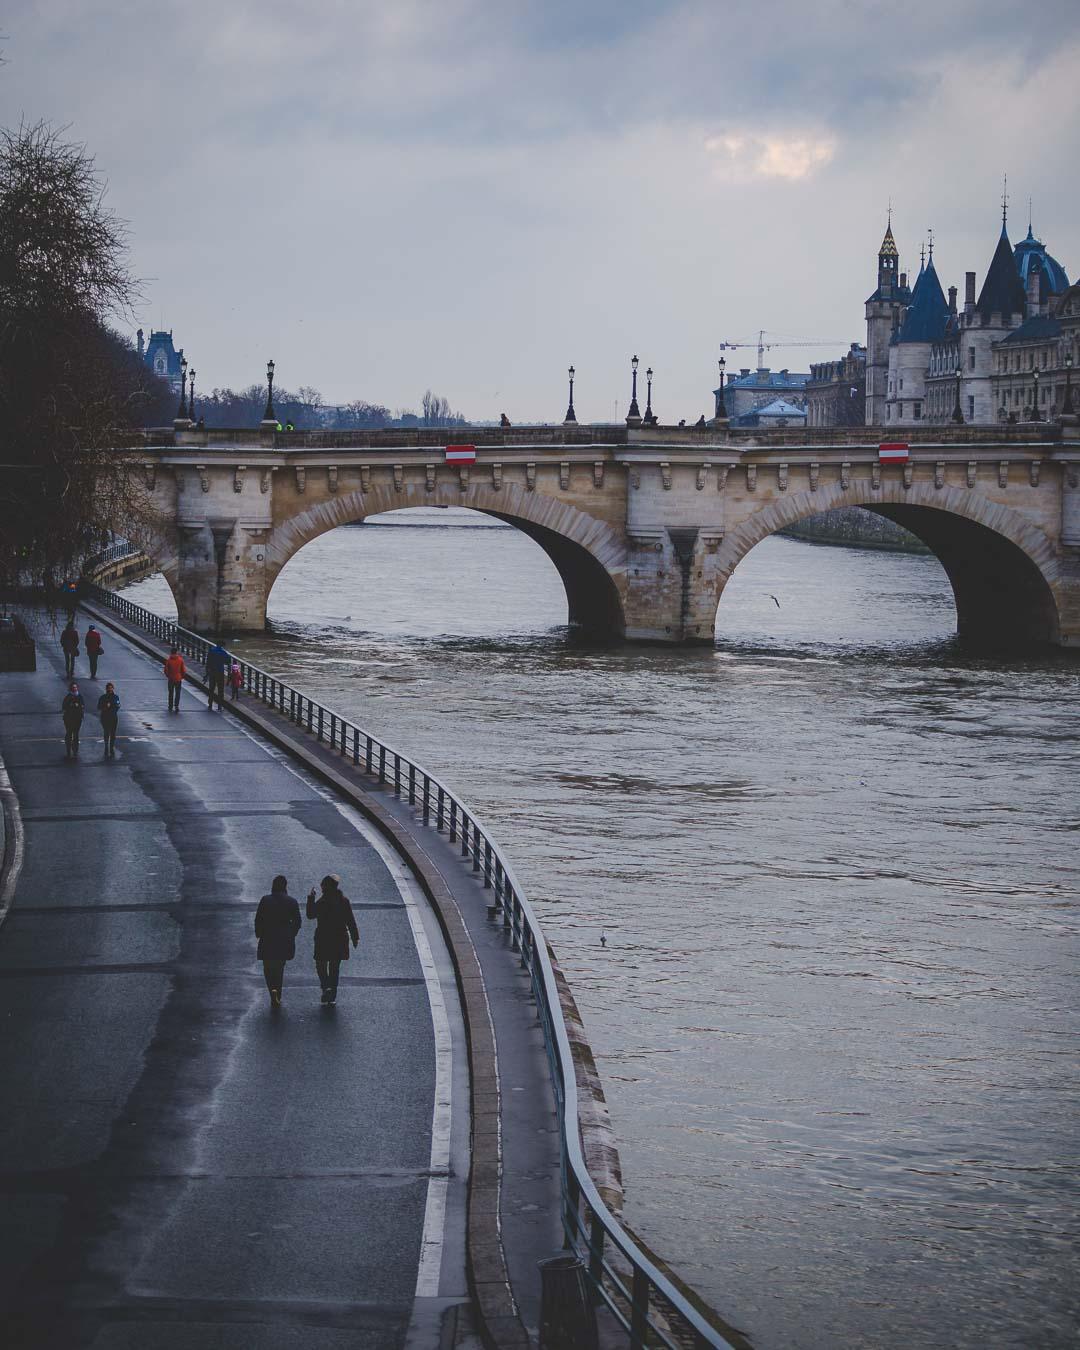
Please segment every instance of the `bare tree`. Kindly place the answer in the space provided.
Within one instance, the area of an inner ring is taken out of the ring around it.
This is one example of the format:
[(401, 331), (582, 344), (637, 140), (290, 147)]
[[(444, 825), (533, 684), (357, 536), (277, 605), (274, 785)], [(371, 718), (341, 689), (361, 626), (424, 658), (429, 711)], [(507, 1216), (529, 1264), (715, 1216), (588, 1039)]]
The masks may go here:
[(153, 526), (140, 478), (125, 447), (134, 444), (137, 429), (166, 403), (167, 390), (107, 324), (130, 315), (137, 288), (128, 268), (125, 225), (104, 206), (104, 184), (84, 147), (66, 142), (60, 132), (41, 122), (0, 133), (0, 426), (4, 446), (0, 458), (0, 585), (21, 575), (57, 573), (69, 570), (110, 531), (136, 532)]

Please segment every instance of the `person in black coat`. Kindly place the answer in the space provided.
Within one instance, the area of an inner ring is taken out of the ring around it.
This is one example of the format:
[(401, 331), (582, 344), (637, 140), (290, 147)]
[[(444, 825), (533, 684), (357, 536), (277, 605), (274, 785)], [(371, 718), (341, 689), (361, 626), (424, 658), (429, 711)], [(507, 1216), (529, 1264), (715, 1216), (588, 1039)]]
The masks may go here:
[(359, 941), (359, 932), (350, 902), (340, 889), (340, 878), (332, 874), (323, 878), (319, 898), (313, 888), (307, 896), (307, 917), (316, 919), (314, 950), (315, 962), (322, 990), (322, 1002), (332, 1006), (336, 1001), (340, 962), (349, 959), (349, 938), (355, 948)]
[(262, 897), (257, 908), (254, 923), (255, 933), (258, 940), (257, 957), (262, 962), (272, 1009), (281, 1006), (283, 979), (286, 962), (295, 957), (295, 938), (302, 925), (299, 903), (287, 893), (287, 879), (281, 874), (273, 879), (271, 893)]
[(80, 731), (85, 712), (85, 701), (78, 688), (77, 683), (72, 682), (68, 692), (63, 701), (61, 710), (65, 729), (65, 752), (67, 758), (78, 757)]

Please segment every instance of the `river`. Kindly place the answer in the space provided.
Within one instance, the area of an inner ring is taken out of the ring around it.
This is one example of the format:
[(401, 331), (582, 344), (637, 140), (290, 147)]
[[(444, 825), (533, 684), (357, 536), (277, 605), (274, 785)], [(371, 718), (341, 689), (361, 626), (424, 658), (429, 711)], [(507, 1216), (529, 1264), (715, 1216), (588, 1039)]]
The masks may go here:
[[(429, 510), (335, 531), (308, 545), (285, 569), (271, 597), (273, 632), (235, 647), (416, 756), (475, 805), (508, 851), (571, 980), (599, 1063), (623, 1157), (629, 1222), (761, 1350), (837, 1347), (1075, 1346), (1080, 1324), (1077, 954), (1080, 821), (1080, 664), (1064, 657), (1017, 660), (971, 657), (955, 645), (952, 595), (937, 560), (768, 539), (747, 555), (722, 600), (716, 649), (587, 646), (568, 635), (561, 583), (547, 559), (527, 537), (468, 513)], [(164, 582), (156, 577), (126, 591), (132, 599), (174, 615)]]

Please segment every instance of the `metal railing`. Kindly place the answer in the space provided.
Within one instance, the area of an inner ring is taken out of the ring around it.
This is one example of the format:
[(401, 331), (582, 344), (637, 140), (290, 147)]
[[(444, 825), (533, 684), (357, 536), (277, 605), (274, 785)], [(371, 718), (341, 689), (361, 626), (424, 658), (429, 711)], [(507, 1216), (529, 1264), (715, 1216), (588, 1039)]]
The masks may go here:
[[(592, 1290), (627, 1334), (632, 1350), (661, 1346), (672, 1350), (732, 1346), (645, 1255), (606, 1206), (588, 1172), (581, 1148), (575, 1068), (553, 969), (538, 921), (509, 863), (475, 813), (445, 785), (404, 754), (278, 678), (248, 662), (231, 657), (239, 663), (244, 691), (306, 732), (416, 810), (424, 825), (446, 834), (486, 890), (490, 890), (489, 911), (502, 926), (530, 979), (543, 1030), (560, 1126), (563, 1229), (568, 1247), (583, 1261)], [(89, 582), (87, 596), (196, 661), (204, 664), (213, 642), (139, 606), (108, 589)]]

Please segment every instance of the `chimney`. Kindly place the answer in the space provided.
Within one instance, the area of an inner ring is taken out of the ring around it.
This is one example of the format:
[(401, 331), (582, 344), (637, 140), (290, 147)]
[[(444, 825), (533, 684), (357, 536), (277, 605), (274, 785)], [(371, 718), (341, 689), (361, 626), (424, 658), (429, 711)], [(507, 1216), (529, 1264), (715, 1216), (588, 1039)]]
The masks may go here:
[(951, 285), (948, 289), (948, 307), (950, 315), (955, 317), (957, 313), (957, 287)]
[(1027, 309), (1027, 317), (1032, 317), (1038, 315), (1040, 311), (1040, 268), (1032, 267), (1028, 274), (1026, 291)]
[(975, 306), (975, 288), (976, 275), (974, 271), (969, 271), (965, 273), (965, 314), (969, 314), (973, 313)]

